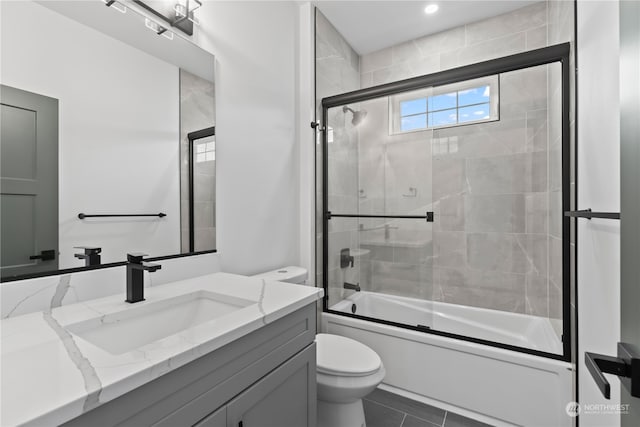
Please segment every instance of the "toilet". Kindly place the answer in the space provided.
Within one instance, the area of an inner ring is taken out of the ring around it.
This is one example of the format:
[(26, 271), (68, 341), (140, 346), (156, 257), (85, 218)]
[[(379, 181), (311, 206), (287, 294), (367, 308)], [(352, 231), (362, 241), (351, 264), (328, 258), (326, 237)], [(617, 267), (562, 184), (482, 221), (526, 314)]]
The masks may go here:
[[(380, 358), (376, 352), (362, 343), (346, 337), (330, 334), (321, 333), (316, 335), (317, 361), (317, 369), (318, 427), (366, 427), (362, 399), (376, 388), (383, 380), (386, 372)], [(256, 275), (252, 277), (291, 283), (305, 284), (308, 274), (305, 268), (293, 266), (290, 266)]]

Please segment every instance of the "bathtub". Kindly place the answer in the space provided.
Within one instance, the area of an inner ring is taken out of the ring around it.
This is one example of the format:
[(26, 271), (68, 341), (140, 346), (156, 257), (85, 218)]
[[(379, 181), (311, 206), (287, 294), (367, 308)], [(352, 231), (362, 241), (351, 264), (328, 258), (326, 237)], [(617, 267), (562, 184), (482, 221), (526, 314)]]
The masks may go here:
[[(382, 387), (421, 401), (496, 425), (546, 426), (555, 427), (572, 426), (572, 420), (565, 411), (566, 406), (572, 399), (573, 368), (570, 363), (562, 361), (364, 320), (331, 313), (322, 313), (322, 331), (350, 337), (368, 345), (380, 355), (388, 373)], [(422, 325), (436, 330), (553, 353), (561, 353), (562, 347), (550, 320), (533, 316), (367, 292), (358, 292), (330, 307), (331, 310), (359, 315), (413, 325)]]

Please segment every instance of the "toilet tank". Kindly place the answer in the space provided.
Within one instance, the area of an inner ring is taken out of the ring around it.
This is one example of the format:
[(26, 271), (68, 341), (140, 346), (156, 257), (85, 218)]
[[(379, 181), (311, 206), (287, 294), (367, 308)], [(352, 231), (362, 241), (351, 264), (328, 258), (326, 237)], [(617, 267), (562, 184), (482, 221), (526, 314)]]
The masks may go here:
[(304, 284), (308, 276), (308, 272), (305, 268), (297, 266), (287, 266), (274, 270), (262, 273), (252, 276), (252, 277), (264, 279), (298, 284)]

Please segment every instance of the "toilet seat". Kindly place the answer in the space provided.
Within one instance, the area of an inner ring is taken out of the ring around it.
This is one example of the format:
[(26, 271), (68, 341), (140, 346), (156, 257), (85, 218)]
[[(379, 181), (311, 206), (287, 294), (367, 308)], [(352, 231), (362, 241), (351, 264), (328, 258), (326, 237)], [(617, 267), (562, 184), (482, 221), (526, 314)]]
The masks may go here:
[(382, 365), (380, 357), (371, 349), (362, 343), (346, 337), (329, 334), (316, 334), (317, 356), (317, 372), (321, 374), (344, 377), (362, 377), (374, 374), (379, 371)]

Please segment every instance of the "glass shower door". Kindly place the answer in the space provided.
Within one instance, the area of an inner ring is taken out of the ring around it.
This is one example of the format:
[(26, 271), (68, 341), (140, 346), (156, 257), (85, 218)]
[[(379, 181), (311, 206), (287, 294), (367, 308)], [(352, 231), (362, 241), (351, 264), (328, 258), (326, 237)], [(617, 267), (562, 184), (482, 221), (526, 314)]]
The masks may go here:
[(433, 260), (432, 230), (434, 206), (432, 202), (431, 161), (432, 132), (428, 126), (430, 118), (426, 109), (430, 88), (331, 107), (326, 110), (325, 164), (325, 270), (328, 298), (328, 309), (344, 313), (417, 328), (432, 328)]
[[(434, 237), (434, 269), (436, 276), (433, 298), (437, 314), (433, 327), (440, 331), (522, 348), (556, 354), (563, 353), (563, 202), (562, 67), (558, 62), (509, 71), (483, 78), (479, 88), (491, 86), (487, 98), (499, 100), (499, 117), (492, 121), (480, 95), (473, 97), (467, 89), (464, 94), (474, 105), (458, 108), (459, 120), (466, 114), (489, 118), (461, 125), (437, 128), (434, 132), (432, 165), (435, 203), (438, 207)], [(434, 93), (449, 92), (463, 81), (443, 88), (434, 87)]]

